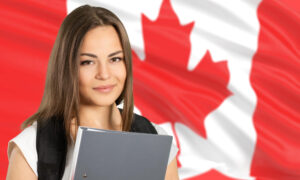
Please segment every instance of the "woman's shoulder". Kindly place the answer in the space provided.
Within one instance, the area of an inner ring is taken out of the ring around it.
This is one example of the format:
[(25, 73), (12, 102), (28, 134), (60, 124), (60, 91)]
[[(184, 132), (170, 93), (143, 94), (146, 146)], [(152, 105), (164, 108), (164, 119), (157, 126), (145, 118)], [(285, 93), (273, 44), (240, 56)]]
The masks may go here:
[(151, 122), (155, 128), (158, 134), (161, 135), (169, 135), (173, 137), (171, 146), (170, 150), (169, 161), (168, 159), (168, 164), (175, 158), (177, 154), (179, 149), (178, 148), (176, 144), (176, 142), (175, 138), (171, 133), (167, 132), (165, 128), (162, 127), (162, 126), (155, 123)]
[(168, 135), (168, 133), (163, 129), (165, 128), (163, 128), (159, 125), (153, 122), (144, 116), (139, 114), (134, 113), (135, 119), (136, 120), (147, 122), (147, 124), (150, 124), (156, 129), (157, 133), (157, 134)]
[(169, 133), (167, 133), (167, 131), (162, 127), (160, 127), (162, 126), (153, 122), (150, 123), (154, 126), (154, 127), (156, 130), (158, 134), (163, 135), (169, 135)]
[(158, 135), (169, 135), (173, 137), (171, 146), (170, 150), (169, 161), (168, 159), (168, 164), (175, 158), (177, 154), (179, 149), (178, 148), (176, 144), (176, 141), (174, 136), (169, 131), (167, 132), (165, 128), (162, 127), (162, 125), (158, 124), (155, 123), (145, 117), (141, 115), (138, 116), (140, 116), (145, 120), (152, 124), (153, 126), (156, 130)]
[(137, 119), (141, 121), (141, 120), (146, 122), (150, 124), (156, 129), (158, 135), (159, 134), (164, 135), (168, 135), (168, 134), (165, 130), (164, 128), (163, 128), (159, 125), (153, 122), (147, 118), (145, 116), (141, 115), (135, 113), (135, 116), (139, 118), (135, 118)]
[(36, 147), (36, 138), (37, 122), (34, 122), (33, 124), (27, 127), (23, 130), (16, 136), (10, 140), (9, 139), (7, 150), (8, 159), (9, 159), (12, 151), (16, 144), (21, 151), (26, 160), (35, 173), (36, 174), (37, 174), (36, 169), (37, 158)]
[(35, 145), (36, 138), (37, 124), (35, 121), (33, 124), (27, 127), (18, 134), (8, 142), (8, 154), (10, 153), (13, 147), (14, 146), (10, 144), (13, 142), (19, 146), (24, 147), (30, 147), (30, 145)]

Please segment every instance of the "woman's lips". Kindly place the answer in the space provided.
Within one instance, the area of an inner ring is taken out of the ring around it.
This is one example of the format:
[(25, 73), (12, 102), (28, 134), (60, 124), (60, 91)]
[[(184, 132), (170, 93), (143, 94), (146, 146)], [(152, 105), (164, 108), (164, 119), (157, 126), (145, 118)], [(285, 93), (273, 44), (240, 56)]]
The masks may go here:
[(109, 92), (113, 89), (115, 85), (108, 85), (104, 86), (101, 86), (94, 88), (93, 89), (99, 92), (104, 92), (105, 93)]

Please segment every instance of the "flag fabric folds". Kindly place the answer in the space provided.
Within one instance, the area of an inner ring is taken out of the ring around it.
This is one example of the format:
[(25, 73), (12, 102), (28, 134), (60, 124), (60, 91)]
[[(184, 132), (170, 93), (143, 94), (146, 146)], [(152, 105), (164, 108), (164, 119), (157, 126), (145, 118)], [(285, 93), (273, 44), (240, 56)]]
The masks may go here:
[(19, 132), (20, 124), (37, 110), (42, 98), (49, 56), (59, 28), (66, 15), (81, 5), (87, 4), (104, 7), (117, 14), (125, 26), (132, 46), (133, 80), (135, 112), (142, 114), (165, 129), (174, 138), (179, 151), (176, 157), (180, 179), (194, 180), (201, 179), (300, 179), (300, 92), (300, 1), (260, 0), (225, 1), (205, 0), (198, 1), (162, 0), (117, 0), (113, 1), (103, 0), (94, 1), (56, 0), (51, 2), (34, 0), (11, 0), (0, 2), (1, 19), (0, 23), (1, 79), (0, 109), (1, 117), (1, 163), (0, 174), (5, 176), (8, 165), (6, 143)]

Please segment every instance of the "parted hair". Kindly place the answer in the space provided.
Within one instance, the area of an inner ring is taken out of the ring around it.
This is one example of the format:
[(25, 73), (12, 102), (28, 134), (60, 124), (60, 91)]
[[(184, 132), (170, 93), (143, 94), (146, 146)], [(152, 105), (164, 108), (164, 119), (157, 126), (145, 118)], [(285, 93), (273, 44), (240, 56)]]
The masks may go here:
[(123, 100), (123, 110), (121, 114), (122, 118), (122, 131), (129, 131), (132, 123), (133, 113), (132, 62), (131, 48), (128, 36), (124, 26), (118, 17), (113, 12), (101, 7), (95, 7), (88, 5), (84, 5), (77, 8), (67, 15), (60, 27), (53, 47), (50, 55), (46, 77), (44, 92), (41, 103), (36, 113), (31, 116), (22, 123), (21, 128), (22, 130), (36, 121), (43, 124), (49, 120), (54, 116), (58, 116), (62, 117), (64, 126), (66, 130), (66, 136), (69, 143), (71, 142), (70, 136), (71, 120), (76, 117), (76, 134), (79, 123), (79, 116), (78, 114), (80, 101), (79, 90), (79, 64), (78, 59), (79, 49), (85, 34), (90, 30), (98, 26), (103, 26), (110, 25), (114, 27), (117, 32), (120, 39), (124, 55), (126, 68), (126, 78), (123, 91), (116, 100), (116, 105), (119, 105)]

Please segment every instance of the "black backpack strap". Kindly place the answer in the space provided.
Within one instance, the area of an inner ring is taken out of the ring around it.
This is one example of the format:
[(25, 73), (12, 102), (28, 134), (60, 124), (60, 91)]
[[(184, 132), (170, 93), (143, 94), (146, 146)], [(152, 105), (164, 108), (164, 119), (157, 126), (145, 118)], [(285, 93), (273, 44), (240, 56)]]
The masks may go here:
[(57, 180), (62, 179), (64, 173), (66, 161), (67, 147), (67, 141), (65, 135), (65, 130), (63, 124), (63, 119), (54, 117), (47, 121), (43, 124), (38, 122), (37, 125), (37, 134), (36, 145), (38, 161), (37, 169), (38, 175), (38, 180)]
[[(149, 120), (143, 116), (139, 115), (134, 113), (133, 117), (133, 121), (131, 125), (131, 129), (130, 132), (138, 132), (143, 133), (158, 134), (155, 128)], [(122, 113), (122, 109), (118, 108), (121, 113)]]
[(135, 114), (134, 115), (133, 121), (132, 123), (130, 132), (138, 132), (143, 133), (158, 134), (155, 128), (148, 119), (142, 116)]

